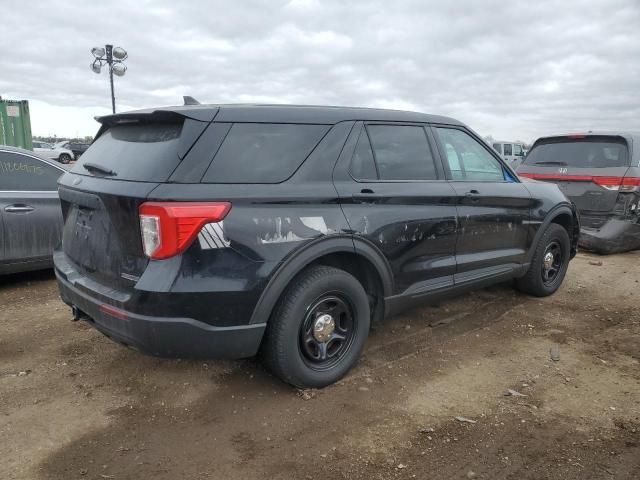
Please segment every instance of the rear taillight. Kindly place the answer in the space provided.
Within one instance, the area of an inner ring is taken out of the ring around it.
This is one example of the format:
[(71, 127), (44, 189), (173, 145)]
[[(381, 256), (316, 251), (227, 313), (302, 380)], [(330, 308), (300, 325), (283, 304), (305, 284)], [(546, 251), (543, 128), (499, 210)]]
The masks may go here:
[(633, 192), (640, 191), (640, 177), (624, 177), (619, 190), (622, 192)]
[(231, 203), (225, 202), (146, 202), (140, 206), (139, 211), (142, 242), (145, 255), (153, 259), (165, 259), (176, 255), (184, 251), (193, 241), (205, 224), (218, 222), (224, 219), (231, 208)]
[(536, 173), (519, 173), (519, 176), (537, 180), (550, 181), (592, 182), (600, 186), (609, 190), (624, 192), (634, 192), (640, 190), (640, 177), (597, 176), (583, 175), (540, 174)]

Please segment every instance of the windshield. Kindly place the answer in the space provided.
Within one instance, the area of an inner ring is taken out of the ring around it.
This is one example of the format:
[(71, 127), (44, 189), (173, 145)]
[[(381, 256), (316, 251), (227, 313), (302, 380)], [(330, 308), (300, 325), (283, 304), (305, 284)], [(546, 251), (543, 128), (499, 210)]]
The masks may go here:
[(593, 168), (619, 167), (628, 165), (628, 151), (626, 143), (621, 137), (596, 136), (572, 139), (567, 137), (560, 137), (545, 139), (535, 144), (524, 161), (525, 165), (565, 165), (570, 167)]

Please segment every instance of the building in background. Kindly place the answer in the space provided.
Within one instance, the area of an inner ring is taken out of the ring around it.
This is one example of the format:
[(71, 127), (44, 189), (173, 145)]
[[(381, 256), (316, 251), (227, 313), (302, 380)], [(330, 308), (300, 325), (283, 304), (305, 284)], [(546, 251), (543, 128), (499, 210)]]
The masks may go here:
[(27, 100), (7, 100), (0, 98), (0, 145), (7, 145), (30, 150), (33, 148), (29, 105)]

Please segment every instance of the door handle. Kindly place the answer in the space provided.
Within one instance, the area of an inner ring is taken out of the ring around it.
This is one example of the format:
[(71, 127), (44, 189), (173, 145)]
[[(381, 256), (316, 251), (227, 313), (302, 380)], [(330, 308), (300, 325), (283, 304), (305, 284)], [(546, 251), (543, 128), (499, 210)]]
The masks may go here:
[(28, 205), (11, 205), (4, 208), (5, 212), (12, 213), (26, 213), (31, 212), (35, 210), (34, 208)]
[(352, 196), (353, 200), (357, 203), (375, 203), (375, 198), (374, 193), (375, 193), (372, 189), (368, 188), (364, 188), (360, 190), (360, 194), (356, 194)]
[(481, 193), (477, 190), (473, 189), (465, 193), (465, 196), (470, 197), (476, 196), (480, 194)]

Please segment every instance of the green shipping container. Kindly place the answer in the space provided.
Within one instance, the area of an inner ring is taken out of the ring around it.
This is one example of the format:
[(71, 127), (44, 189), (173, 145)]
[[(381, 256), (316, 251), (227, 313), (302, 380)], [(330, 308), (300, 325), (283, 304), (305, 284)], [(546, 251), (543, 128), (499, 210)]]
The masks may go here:
[(27, 100), (5, 100), (0, 97), (0, 144), (12, 146), (30, 150), (34, 149), (33, 148), (29, 105)]

